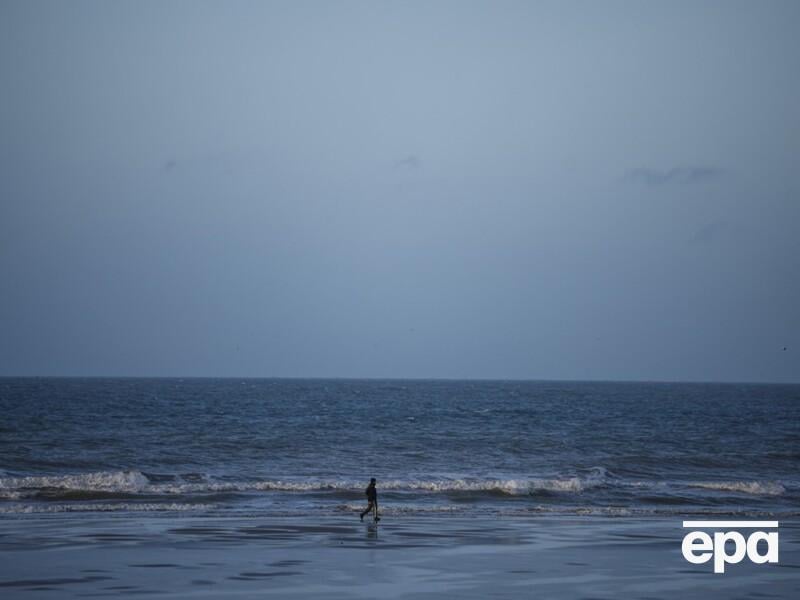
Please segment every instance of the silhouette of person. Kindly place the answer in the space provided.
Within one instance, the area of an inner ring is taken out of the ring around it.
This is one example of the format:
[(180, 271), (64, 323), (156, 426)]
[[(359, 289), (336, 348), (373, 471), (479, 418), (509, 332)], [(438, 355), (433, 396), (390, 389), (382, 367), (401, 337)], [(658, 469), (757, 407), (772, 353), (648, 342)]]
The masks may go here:
[(376, 485), (376, 478), (371, 478), (370, 482), (365, 491), (368, 501), (368, 506), (360, 515), (361, 522), (363, 521), (363, 517), (372, 510), (374, 515), (374, 520), (376, 523), (381, 519), (378, 515), (378, 507)]

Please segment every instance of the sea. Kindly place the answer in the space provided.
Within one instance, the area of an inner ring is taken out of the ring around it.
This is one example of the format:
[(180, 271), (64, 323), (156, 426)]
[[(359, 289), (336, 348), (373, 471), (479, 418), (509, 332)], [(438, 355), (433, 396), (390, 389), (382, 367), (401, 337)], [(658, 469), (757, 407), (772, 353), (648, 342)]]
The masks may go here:
[(214, 516), (355, 516), (366, 507), (365, 486), (376, 477), (380, 512), (386, 516), (508, 515), (693, 516), (697, 515), (790, 518), (800, 515), (800, 385), (521, 381), (145, 378), (1, 378), (0, 383), (0, 518), (47, 513), (93, 513)]

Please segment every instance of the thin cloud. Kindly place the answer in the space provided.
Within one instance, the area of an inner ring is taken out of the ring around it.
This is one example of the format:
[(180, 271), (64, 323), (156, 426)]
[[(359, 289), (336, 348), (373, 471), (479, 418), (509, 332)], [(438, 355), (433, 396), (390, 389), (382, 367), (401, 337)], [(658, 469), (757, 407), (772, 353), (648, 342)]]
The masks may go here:
[(395, 162), (395, 167), (400, 168), (406, 168), (413, 169), (421, 167), (422, 163), (419, 157), (415, 155), (409, 155)]
[(666, 170), (662, 170), (644, 167), (632, 169), (625, 176), (626, 182), (642, 184), (649, 186), (690, 185), (705, 183), (717, 180), (724, 176), (725, 170), (718, 167), (702, 166), (686, 166), (682, 167), (676, 167)]
[(727, 225), (723, 222), (719, 221), (705, 224), (696, 231), (689, 240), (692, 244), (708, 244), (714, 242), (724, 230)]

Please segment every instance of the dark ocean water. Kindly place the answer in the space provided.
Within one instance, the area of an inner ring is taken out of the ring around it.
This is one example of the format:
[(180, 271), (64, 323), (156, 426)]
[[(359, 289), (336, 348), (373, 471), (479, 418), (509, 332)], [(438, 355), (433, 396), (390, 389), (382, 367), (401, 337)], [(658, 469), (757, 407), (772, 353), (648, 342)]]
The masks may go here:
[(378, 478), (379, 497), (384, 513), (674, 515), (716, 514), (789, 517), (800, 514), (800, 385), (340, 380), (113, 379), (0, 378), (0, 514), (83, 511), (192, 511), (198, 514), (339, 514), (364, 507), (364, 487), (371, 476)]

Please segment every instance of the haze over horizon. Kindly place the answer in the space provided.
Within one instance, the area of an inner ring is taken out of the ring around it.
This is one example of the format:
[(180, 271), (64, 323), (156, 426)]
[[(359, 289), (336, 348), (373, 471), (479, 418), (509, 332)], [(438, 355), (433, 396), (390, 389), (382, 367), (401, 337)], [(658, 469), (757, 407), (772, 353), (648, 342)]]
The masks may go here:
[(3, 2), (0, 6), (0, 326), (0, 375), (430, 378), (800, 382), (800, 4), (793, 2), (580, 3), (576, 2)]

